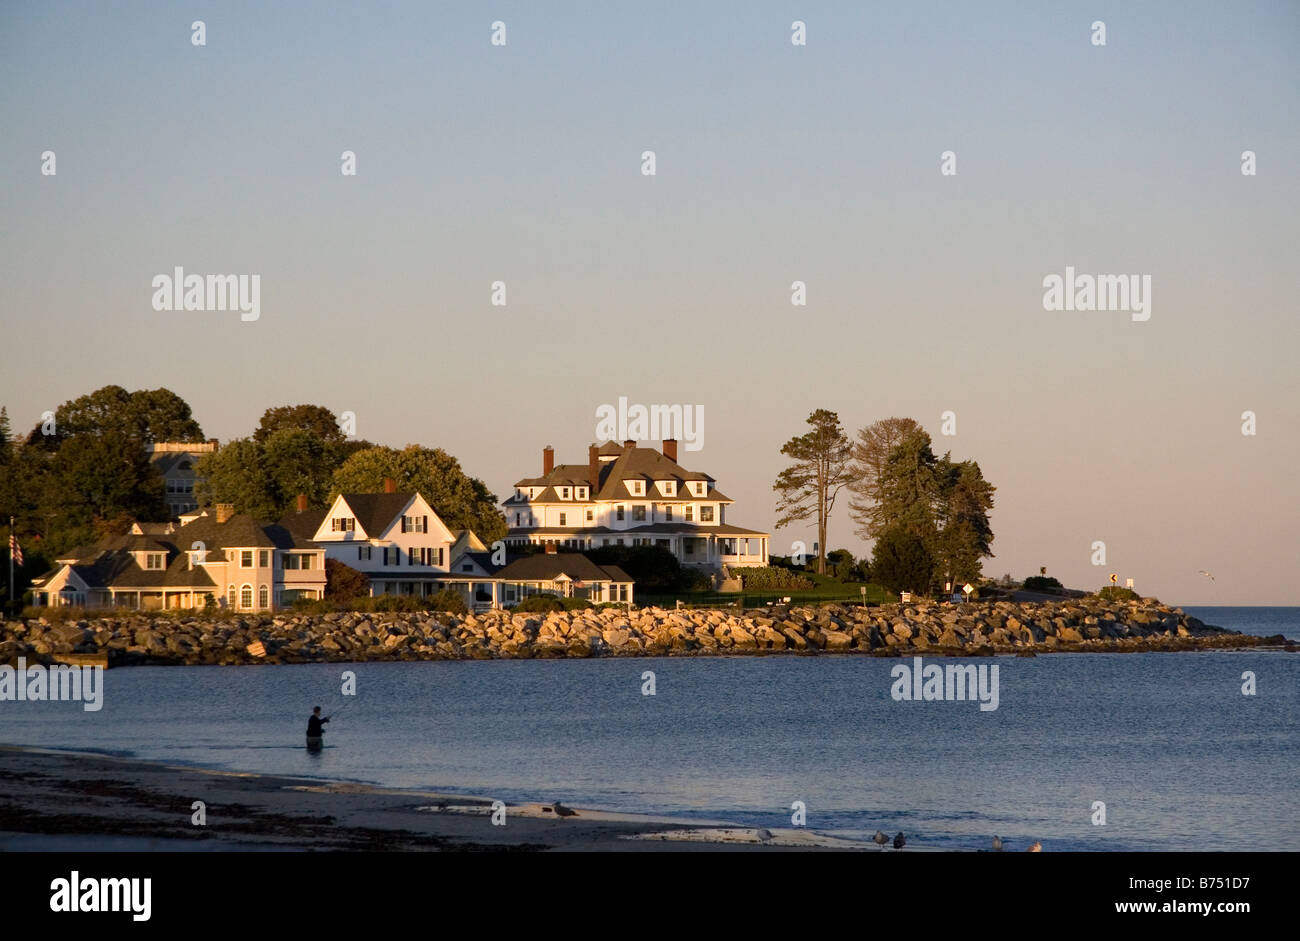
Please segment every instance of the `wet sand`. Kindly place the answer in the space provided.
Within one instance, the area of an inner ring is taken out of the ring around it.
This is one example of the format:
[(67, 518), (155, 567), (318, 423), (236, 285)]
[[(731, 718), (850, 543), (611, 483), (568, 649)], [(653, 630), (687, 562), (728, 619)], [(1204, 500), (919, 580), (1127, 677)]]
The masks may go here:
[[(0, 745), (0, 776), (7, 784), (0, 796), (0, 851), (675, 851), (877, 850), (872, 846), (796, 828), (761, 831), (717, 821), (686, 820), (615, 813), (576, 806), (576, 815), (559, 819), (547, 804), (507, 804), (504, 827), (492, 824), (492, 799), (328, 781), (211, 770), (126, 758)], [(195, 800), (205, 803), (206, 825), (194, 824)]]

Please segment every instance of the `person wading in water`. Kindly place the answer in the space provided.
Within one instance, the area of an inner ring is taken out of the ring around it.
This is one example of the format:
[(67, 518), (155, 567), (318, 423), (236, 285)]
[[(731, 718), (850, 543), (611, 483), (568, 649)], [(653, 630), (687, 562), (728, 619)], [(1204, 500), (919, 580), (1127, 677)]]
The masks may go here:
[(323, 746), (323, 724), (328, 723), (330, 718), (320, 718), (321, 707), (317, 706), (313, 710), (312, 714), (309, 719), (306, 734), (306, 742), (308, 750), (320, 750)]

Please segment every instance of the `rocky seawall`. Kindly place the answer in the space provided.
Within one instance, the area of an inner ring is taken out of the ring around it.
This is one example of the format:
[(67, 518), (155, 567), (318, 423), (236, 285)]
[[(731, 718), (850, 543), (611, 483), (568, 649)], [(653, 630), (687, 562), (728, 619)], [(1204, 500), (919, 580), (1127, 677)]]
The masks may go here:
[(546, 614), (513, 614), (504, 610), (463, 616), (423, 613), (186, 617), (128, 615), (52, 623), (39, 618), (4, 622), (0, 635), (0, 663), (49, 662), (72, 655), (107, 657), (108, 666), (147, 664), (217, 664), (684, 655), (824, 654), (985, 656), (1002, 653), (1121, 652), (1240, 648), (1291, 643), (1280, 635), (1263, 639), (1208, 625), (1178, 609), (1154, 601), (1106, 602), (1094, 598), (1041, 603), (989, 602), (960, 605), (916, 604), (869, 607), (835, 605), (730, 611), (726, 610), (604, 609)]

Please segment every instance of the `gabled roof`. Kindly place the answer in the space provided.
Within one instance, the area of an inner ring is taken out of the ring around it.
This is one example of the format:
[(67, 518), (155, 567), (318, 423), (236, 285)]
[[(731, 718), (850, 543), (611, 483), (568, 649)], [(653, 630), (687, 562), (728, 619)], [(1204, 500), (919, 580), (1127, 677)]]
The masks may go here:
[(329, 510), (327, 509), (309, 509), (301, 512), (294, 511), (288, 514), (280, 520), (278, 525), (288, 531), (296, 543), (310, 544)]
[[(614, 461), (601, 461), (598, 466), (598, 480), (593, 500), (627, 499), (628, 495), (620, 485), (625, 480), (644, 480), (647, 484), (647, 497), (651, 496), (651, 482), (662, 480), (675, 480), (680, 485), (688, 481), (704, 481), (712, 483), (714, 479), (708, 474), (688, 470), (666, 457), (658, 449), (637, 447), (628, 448), (609, 442), (598, 451), (602, 455), (618, 455)], [(522, 479), (514, 485), (519, 488), (526, 487), (582, 486), (590, 484), (590, 464), (560, 464), (548, 474), (539, 477)], [(513, 495), (502, 502), (506, 504), (518, 502)]]
[(577, 553), (542, 553), (517, 559), (497, 572), (496, 578), (511, 581), (553, 581), (563, 575), (574, 581), (601, 581), (632, 582), (631, 577), (615, 566), (601, 566), (591, 561), (584, 555)]
[(379, 538), (394, 522), (417, 495), (413, 492), (399, 492), (397, 493), (372, 493), (340, 494), (341, 498), (353, 512), (358, 524), (370, 538)]
[(494, 564), (492, 560), (492, 552), (465, 552), (457, 555), (449, 569), (450, 575), (463, 574), (462, 563), (467, 560), (473, 562), (479, 570), (489, 576), (493, 576), (506, 566)]

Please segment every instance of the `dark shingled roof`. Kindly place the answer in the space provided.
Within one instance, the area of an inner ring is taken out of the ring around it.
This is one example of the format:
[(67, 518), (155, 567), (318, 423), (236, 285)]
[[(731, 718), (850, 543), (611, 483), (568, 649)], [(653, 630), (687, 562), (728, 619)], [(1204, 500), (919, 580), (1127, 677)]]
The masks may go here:
[[(224, 523), (217, 523), (214, 516), (202, 517), (177, 528), (174, 533), (150, 536), (132, 535), (109, 537), (94, 545), (81, 547), (59, 558), (74, 559), (73, 570), (91, 588), (152, 588), (175, 587), (213, 588), (215, 584), (201, 564), (190, 569), (187, 554), (194, 542), (201, 542), (209, 553), (233, 549), (280, 549), (315, 548), (306, 538), (297, 538), (283, 525), (259, 521), (245, 514), (237, 514)], [(131, 553), (143, 551), (167, 553), (166, 568), (153, 570), (140, 567)], [(57, 573), (57, 569), (45, 575), (46, 579)]]
[[(490, 576), (494, 576), (503, 566), (492, 563), (493, 552), (466, 552), (457, 557), (456, 562), (460, 563), (463, 559), (471, 559), (479, 568)], [(459, 571), (459, 565), (450, 574), (467, 574)]]
[(562, 574), (575, 581), (600, 581), (631, 582), (632, 578), (615, 566), (599, 566), (580, 553), (544, 553), (516, 559), (495, 574), (498, 579), (513, 581), (553, 581)]
[(288, 531), (295, 541), (301, 543), (306, 543), (311, 541), (326, 516), (328, 509), (309, 509), (301, 512), (292, 512), (281, 519), (279, 525)]
[[(615, 461), (602, 461), (598, 467), (598, 482), (593, 499), (600, 500), (642, 499), (630, 496), (620, 485), (624, 480), (642, 480), (646, 482), (646, 499), (660, 501), (703, 499), (730, 501), (714, 490), (703, 497), (696, 497), (686, 492), (685, 481), (704, 481), (712, 483), (714, 479), (707, 474), (687, 470), (655, 449), (636, 447), (625, 449), (617, 444), (612, 451), (608, 443), (600, 450), (602, 454), (619, 454)], [(562, 464), (555, 467), (550, 474), (518, 481), (516, 487), (544, 487), (589, 485), (590, 464)], [(655, 494), (652, 483), (660, 480), (674, 480), (678, 482), (679, 498), (664, 498)], [(548, 490), (535, 499), (540, 503), (549, 498), (557, 501), (559, 496)], [(503, 503), (527, 502), (511, 495)]]
[(402, 492), (398, 493), (380, 493), (342, 494), (343, 499), (352, 510), (359, 525), (369, 538), (378, 538), (417, 495), (413, 492)]

